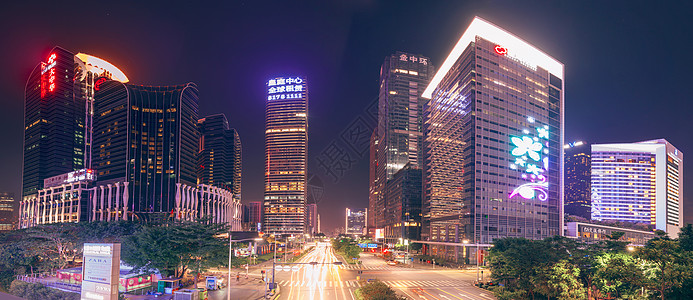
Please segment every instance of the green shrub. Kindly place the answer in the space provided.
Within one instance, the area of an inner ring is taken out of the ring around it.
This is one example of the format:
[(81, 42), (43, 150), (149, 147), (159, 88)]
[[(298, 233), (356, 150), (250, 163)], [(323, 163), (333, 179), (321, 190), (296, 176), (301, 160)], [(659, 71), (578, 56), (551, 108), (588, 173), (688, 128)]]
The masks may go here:
[(66, 292), (50, 288), (41, 284), (33, 283), (28, 283), (16, 280), (12, 282), (9, 290), (10, 294), (27, 299), (56, 300), (80, 300), (80, 294), (76, 293)]

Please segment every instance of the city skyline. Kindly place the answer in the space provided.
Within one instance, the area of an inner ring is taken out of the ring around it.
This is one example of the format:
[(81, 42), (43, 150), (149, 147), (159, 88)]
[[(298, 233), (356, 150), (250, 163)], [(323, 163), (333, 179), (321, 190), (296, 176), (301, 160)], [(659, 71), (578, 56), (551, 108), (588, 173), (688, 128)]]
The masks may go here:
[[(597, 143), (615, 143), (664, 137), (685, 153), (693, 147), (685, 131), (693, 124), (684, 116), (689, 107), (683, 87), (687, 70), (693, 63), (689, 56), (666, 56), (680, 41), (671, 28), (691, 30), (691, 23), (680, 14), (688, 8), (632, 6), (633, 10), (613, 18), (604, 13), (588, 11), (572, 3), (554, 4), (541, 13), (532, 12), (533, 4), (523, 9), (516, 4), (486, 4), (458, 4), (454, 7), (433, 3), (428, 7), (421, 4), (398, 5), (389, 17), (385, 5), (359, 3), (352, 5), (343, 4), (342, 13), (333, 8), (331, 21), (314, 11), (305, 12), (306, 20), (298, 23), (283, 15), (301, 8), (278, 4), (254, 25), (253, 34), (270, 37), (279, 24), (287, 24), (289, 31), (310, 31), (302, 40), (291, 34), (265, 42), (222, 26), (217, 30), (214, 25), (228, 21), (206, 21), (200, 26), (189, 29), (174, 25), (168, 29), (122, 7), (98, 9), (94, 15), (99, 18), (134, 18), (127, 31), (109, 24), (87, 31), (88, 38), (70, 36), (77, 25), (67, 22), (48, 29), (45, 24), (62, 20), (52, 16), (53, 12), (40, 12), (41, 20), (38, 24), (13, 30), (12, 41), (0, 56), (7, 67), (0, 74), (0, 90), (4, 96), (1, 123), (6, 129), (0, 137), (9, 142), (2, 159), (7, 171), (0, 175), (0, 190), (21, 195), (20, 189), (23, 88), (29, 74), (39, 60), (44, 61), (51, 48), (56, 44), (105, 58), (119, 67), (135, 82), (166, 85), (192, 81), (199, 85), (201, 101), (200, 116), (221, 112), (228, 115), (230, 126), (238, 129), (246, 149), (243, 161), (243, 199), (245, 203), (262, 200), (262, 157), (252, 153), (262, 153), (264, 109), (263, 81), (277, 74), (303, 74), (311, 79), (311, 98), (321, 100), (311, 102), (310, 121), (309, 171), (318, 174), (325, 183), (325, 195), (318, 208), (323, 218), (323, 231), (339, 226), (338, 216), (347, 207), (368, 207), (367, 157), (363, 157), (335, 181), (319, 167), (315, 159), (329, 146), (333, 137), (348, 128), (377, 96), (378, 67), (384, 58), (397, 50), (428, 55), (434, 65), (441, 65), (446, 55), (474, 16), (478, 15), (527, 39), (566, 65), (566, 140), (582, 139)], [(229, 54), (210, 49), (195, 49), (203, 40), (217, 40), (206, 33), (220, 30), (250, 46), (251, 50), (231, 49)], [(396, 28), (396, 32), (367, 50), (359, 46), (375, 40), (381, 32), (368, 33), (369, 29), (390, 20), (415, 15), (417, 10), (431, 12), (409, 23), (396, 23), (381, 30)], [(642, 17), (649, 11), (670, 13), (673, 17), (650, 24)], [(150, 41), (134, 35), (132, 44), (127, 44), (129, 32), (160, 33)], [(2, 27), (13, 28), (22, 23), (17, 19), (9, 18), (0, 22)], [(657, 39), (664, 43), (663, 49), (640, 43), (644, 39)], [(251, 5), (231, 8), (259, 14), (261, 9)], [(335, 31), (335, 41), (318, 43), (326, 32)], [(150, 12), (160, 20), (165, 16), (145, 4), (139, 9)], [(668, 106), (651, 105), (650, 100), (664, 97)], [(7, 9), (16, 12), (29, 11), (23, 3)], [(684, 210), (684, 224), (693, 220), (690, 210)], [(166, 8), (164, 12), (183, 13), (184, 8)], [(666, 75), (664, 79), (642, 75), (662, 72)], [(613, 45), (626, 45), (627, 51), (617, 51)], [(183, 42), (177, 41), (177, 30), (183, 32)], [(685, 196), (684, 207), (689, 207), (691, 196)], [(238, 22), (250, 22), (248, 18), (240, 16)], [(611, 3), (605, 8), (616, 9), (619, 5)], [(324, 29), (313, 29), (315, 24), (323, 25)], [(152, 42), (160, 42), (162, 46), (152, 47)], [(684, 39), (683, 46), (690, 46), (690, 41)], [(273, 46), (279, 41), (285, 48)], [(586, 20), (596, 20), (586, 26)], [(658, 57), (655, 63), (648, 57)], [(208, 10), (192, 7), (199, 12)], [(690, 179), (683, 186), (691, 186)]]

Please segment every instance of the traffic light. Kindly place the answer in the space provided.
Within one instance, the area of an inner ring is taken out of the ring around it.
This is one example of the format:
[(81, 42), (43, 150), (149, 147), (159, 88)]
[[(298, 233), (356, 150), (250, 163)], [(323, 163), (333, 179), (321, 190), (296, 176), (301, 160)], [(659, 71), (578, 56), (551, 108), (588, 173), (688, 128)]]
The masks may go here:
[(265, 270), (261, 270), (261, 274), (265, 274)]

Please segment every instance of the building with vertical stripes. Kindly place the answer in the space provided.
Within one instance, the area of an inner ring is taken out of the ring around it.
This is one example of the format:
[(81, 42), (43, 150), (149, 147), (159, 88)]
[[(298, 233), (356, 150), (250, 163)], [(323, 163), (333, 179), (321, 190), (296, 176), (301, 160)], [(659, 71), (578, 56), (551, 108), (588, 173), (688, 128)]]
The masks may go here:
[(238, 132), (229, 126), (229, 122), (224, 114), (215, 114), (198, 120), (197, 124), (200, 136), (197, 171), (198, 183), (217, 186), (228, 190), (240, 201), (241, 191), (242, 151), (240, 138)]
[(388, 203), (387, 193), (388, 189), (387, 184), (399, 170), (403, 169), (407, 164), (417, 167), (422, 165), (423, 157), (423, 109), (427, 99), (420, 97), (434, 73), (434, 67), (429, 58), (421, 55), (398, 51), (386, 57), (380, 69), (380, 87), (378, 101), (378, 122), (376, 132), (377, 143), (371, 143), (371, 147), (376, 147), (375, 179), (372, 190), (373, 206), (370, 212), (372, 221), (377, 228), (383, 228), (400, 222), (388, 216), (386, 212), (391, 207), (401, 206), (401, 203)]
[(424, 186), (422, 239), (432, 242), (426, 251), (433, 255), (461, 261), (466, 253), (460, 246), (464, 243), (487, 245), (500, 238), (513, 237), (539, 239), (562, 234), (563, 212), (563, 161), (564, 69), (563, 64), (517, 36), (483, 19), (476, 17), (455, 45), (422, 95), (430, 99), (424, 112)]
[(278, 77), (268, 80), (267, 84), (265, 140), (265, 184), (263, 208), (263, 231), (280, 237), (295, 236), (301, 236), (307, 232), (307, 213), (306, 209), (307, 199), (307, 190), (308, 94), (306, 78), (298, 75), (288, 77)]
[(674, 146), (664, 139), (653, 140), (633, 143), (605, 144), (594, 144), (590, 147), (592, 151), (591, 164), (592, 168), (591, 182), (592, 220), (612, 220), (648, 224), (654, 228), (665, 231), (672, 237), (677, 237), (680, 229), (683, 225), (683, 153)]

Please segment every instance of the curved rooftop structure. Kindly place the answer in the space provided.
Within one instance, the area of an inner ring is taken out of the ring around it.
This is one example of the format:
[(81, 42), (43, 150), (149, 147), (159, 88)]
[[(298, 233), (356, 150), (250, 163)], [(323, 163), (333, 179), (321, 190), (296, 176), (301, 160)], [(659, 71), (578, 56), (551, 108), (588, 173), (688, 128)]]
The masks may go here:
[(469, 44), (475, 40), (477, 36), (492, 42), (497, 43), (506, 49), (504, 55), (513, 57), (527, 64), (533, 68), (539, 66), (545, 69), (562, 80), (564, 76), (563, 64), (525, 41), (495, 25), (476, 16), (452, 50), (423, 93), (422, 97), (429, 99), (431, 98), (434, 90), (442, 80)]
[(120, 70), (116, 67), (110, 63), (100, 58), (90, 55), (83, 53), (79, 53), (75, 55), (75, 56), (84, 62), (87, 67), (87, 71), (90, 71), (96, 73), (103, 73), (95, 70), (107, 71), (111, 75), (111, 79), (124, 83), (130, 82), (125, 74)]

